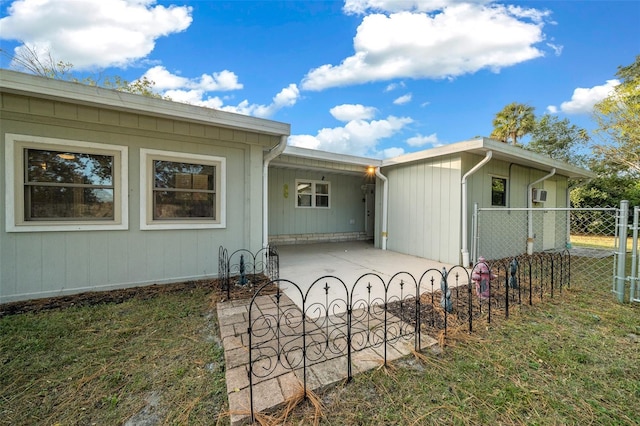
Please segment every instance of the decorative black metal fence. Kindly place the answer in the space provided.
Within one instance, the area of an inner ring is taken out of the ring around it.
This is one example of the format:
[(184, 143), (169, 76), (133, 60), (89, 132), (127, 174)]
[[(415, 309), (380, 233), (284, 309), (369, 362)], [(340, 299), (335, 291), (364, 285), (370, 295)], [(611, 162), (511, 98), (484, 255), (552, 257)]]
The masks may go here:
[(227, 293), (227, 300), (230, 296), (230, 290), (232, 285), (236, 285), (248, 287), (255, 287), (258, 283), (263, 282), (265, 278), (273, 280), (279, 278), (279, 256), (277, 247), (270, 245), (266, 248), (261, 249), (254, 253), (246, 249), (240, 249), (233, 252), (229, 255), (227, 249), (221, 246), (219, 248), (218, 276), (221, 289)]
[(470, 270), (457, 265), (448, 270), (428, 269), (417, 279), (409, 272), (399, 272), (387, 280), (374, 273), (366, 273), (349, 285), (336, 276), (323, 276), (304, 288), (289, 279), (275, 279), (257, 288), (250, 304), (248, 333), (249, 351), (249, 378), (251, 413), (254, 419), (254, 384), (293, 371), (297, 373), (306, 395), (308, 387), (308, 369), (315, 364), (341, 357), (346, 357), (344, 376), (349, 381), (353, 376), (353, 358), (358, 352), (374, 349), (381, 357), (384, 364), (388, 362), (388, 351), (398, 343), (405, 342), (419, 352), (426, 335), (440, 337), (453, 327), (469, 332), (473, 332), (474, 322), (491, 320), (498, 312), (508, 318), (510, 306), (524, 304), (533, 304), (555, 294), (570, 283), (570, 254), (566, 251), (561, 253), (545, 253), (480, 263)]

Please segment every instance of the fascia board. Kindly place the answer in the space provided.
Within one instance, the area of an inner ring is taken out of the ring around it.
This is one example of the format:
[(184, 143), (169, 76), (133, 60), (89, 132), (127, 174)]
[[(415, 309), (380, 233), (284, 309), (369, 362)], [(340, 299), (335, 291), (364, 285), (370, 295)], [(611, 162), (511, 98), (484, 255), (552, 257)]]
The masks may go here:
[(543, 155), (532, 152), (519, 147), (515, 147), (489, 138), (480, 138), (472, 140), (442, 146), (385, 160), (383, 162), (383, 167), (398, 165), (450, 155), (469, 153), (480, 155), (485, 155), (487, 151), (493, 151), (493, 158), (513, 163), (546, 171), (556, 168), (558, 174), (573, 178), (593, 178), (597, 176), (591, 171), (562, 162)]
[(381, 160), (344, 154), (340, 154), (316, 150), (291, 146), (287, 146), (282, 155), (287, 155), (301, 158), (346, 164), (364, 166), (373, 166), (375, 167), (383, 165)]
[(0, 70), (0, 91), (86, 105), (173, 119), (234, 129), (254, 131), (258, 133), (289, 136), (290, 132), (290, 124), (207, 108), (117, 91), (83, 84), (52, 79), (6, 70)]

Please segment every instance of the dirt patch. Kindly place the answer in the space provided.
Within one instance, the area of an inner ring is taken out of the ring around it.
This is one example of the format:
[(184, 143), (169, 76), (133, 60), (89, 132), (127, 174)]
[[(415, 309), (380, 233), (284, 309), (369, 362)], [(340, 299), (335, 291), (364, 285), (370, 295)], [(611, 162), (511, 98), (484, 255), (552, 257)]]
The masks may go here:
[[(88, 306), (112, 303), (117, 304), (131, 299), (146, 300), (162, 294), (169, 294), (198, 289), (210, 289), (212, 293), (211, 299), (212, 303), (216, 303), (227, 298), (226, 290), (222, 291), (220, 281), (216, 280), (207, 280), (191, 281), (169, 284), (160, 284), (115, 290), (95, 292), (87, 292), (71, 295), (37, 299), (0, 304), (0, 319), (4, 316), (59, 309), (64, 309), (76, 306)], [(244, 299), (253, 297), (254, 289), (259, 288), (262, 284), (268, 282), (267, 277), (263, 276), (253, 282), (253, 286), (241, 286), (232, 284), (230, 288), (230, 299)], [(276, 289), (274, 285), (273, 288), (267, 287), (260, 293), (267, 294)]]

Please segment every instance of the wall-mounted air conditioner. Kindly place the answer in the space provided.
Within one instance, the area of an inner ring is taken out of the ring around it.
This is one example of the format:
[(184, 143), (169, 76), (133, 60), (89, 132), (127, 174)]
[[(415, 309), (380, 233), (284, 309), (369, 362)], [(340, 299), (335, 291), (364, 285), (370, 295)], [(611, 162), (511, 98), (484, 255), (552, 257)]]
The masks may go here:
[(547, 199), (547, 191), (542, 189), (533, 188), (532, 193), (532, 201), (540, 203), (541, 202), (545, 202)]

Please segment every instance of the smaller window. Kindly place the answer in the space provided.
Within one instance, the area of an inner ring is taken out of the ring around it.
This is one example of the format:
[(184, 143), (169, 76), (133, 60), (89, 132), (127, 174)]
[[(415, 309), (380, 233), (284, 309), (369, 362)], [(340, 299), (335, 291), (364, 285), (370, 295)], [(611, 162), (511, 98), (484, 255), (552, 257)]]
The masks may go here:
[(492, 202), (492, 206), (506, 206), (506, 197), (507, 179), (504, 178), (492, 177), (492, 185), (491, 192)]
[(221, 157), (146, 149), (141, 149), (141, 225), (142, 230), (163, 229), (201, 229), (225, 227), (225, 159)]
[(330, 183), (325, 181), (297, 180), (296, 183), (296, 207), (307, 208), (330, 208)]

